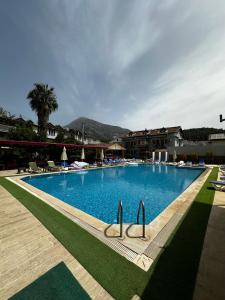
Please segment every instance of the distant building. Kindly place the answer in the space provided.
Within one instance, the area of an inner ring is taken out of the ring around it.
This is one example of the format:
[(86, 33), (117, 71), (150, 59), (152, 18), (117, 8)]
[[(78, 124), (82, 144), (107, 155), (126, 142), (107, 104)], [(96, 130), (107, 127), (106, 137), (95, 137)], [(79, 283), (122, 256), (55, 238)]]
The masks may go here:
[(129, 132), (126, 136), (122, 137), (123, 144), (126, 149), (126, 155), (130, 157), (141, 158), (148, 158), (152, 157), (152, 152), (159, 150), (162, 151), (166, 151), (167, 147), (178, 147), (183, 146), (182, 130), (180, 126), (175, 127), (166, 127), (168, 128), (163, 127), (158, 129), (147, 129), (140, 131), (133, 131)]
[(8, 132), (15, 127), (13, 126), (2, 124), (0, 124), (0, 140), (7, 139)]
[(113, 136), (112, 140), (108, 143), (112, 144), (117, 143), (118, 144), (122, 144), (123, 140), (121, 136), (115, 136), (117, 135)]
[[(218, 134), (210, 134), (208, 137), (208, 141), (184, 141), (184, 142), (182, 147), (177, 147), (175, 148), (177, 159), (177, 161), (182, 160), (186, 161), (188, 160), (196, 162), (200, 159), (204, 159), (206, 163), (225, 163), (225, 135), (224, 133), (220, 133)], [(168, 147), (168, 152), (170, 157), (173, 157), (174, 147)]]
[(225, 141), (225, 134), (224, 133), (220, 133), (218, 134), (210, 134), (208, 140), (211, 141)]
[[(47, 139), (53, 140), (57, 137), (59, 130), (58, 131), (57, 126), (55, 126), (51, 123), (49, 122), (47, 125)], [(34, 124), (32, 126), (33, 129), (37, 134), (38, 130), (38, 125)]]
[[(65, 138), (70, 138), (74, 139), (74, 142), (79, 141), (77, 142), (82, 142), (87, 143), (87, 139), (82, 137), (82, 132), (78, 130), (68, 129), (70, 128), (64, 128), (59, 125), (56, 125), (56, 126), (49, 122), (47, 125), (47, 139), (50, 141), (54, 141), (59, 133), (59, 132), (63, 132)], [(21, 116), (20, 118), (10, 119), (11, 120), (7, 119), (0, 118), (0, 140), (3, 140), (8, 138), (8, 134), (10, 130), (16, 128), (16, 126), (21, 125), (29, 127), (32, 127), (33, 131), (37, 133), (38, 131), (38, 125), (34, 123), (30, 120), (26, 121)]]

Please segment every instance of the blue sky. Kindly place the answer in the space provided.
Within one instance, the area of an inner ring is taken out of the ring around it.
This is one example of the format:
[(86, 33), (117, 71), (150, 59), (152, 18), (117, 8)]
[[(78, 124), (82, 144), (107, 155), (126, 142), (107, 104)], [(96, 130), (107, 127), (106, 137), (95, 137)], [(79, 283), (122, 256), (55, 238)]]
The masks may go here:
[(218, 115), (225, 112), (225, 0), (191, 0), (187, 1), (173, 0), (161, 1), (127, 0), (79, 0), (0, 0), (0, 105), (13, 113), (36, 121), (36, 117), (29, 107), (26, 97), (34, 82), (44, 82), (54, 87), (59, 103), (59, 110), (51, 116), (50, 121), (64, 125), (81, 115), (106, 123), (118, 125), (134, 130), (138, 129), (180, 125), (184, 128), (208, 126), (222, 127), (218, 120)]

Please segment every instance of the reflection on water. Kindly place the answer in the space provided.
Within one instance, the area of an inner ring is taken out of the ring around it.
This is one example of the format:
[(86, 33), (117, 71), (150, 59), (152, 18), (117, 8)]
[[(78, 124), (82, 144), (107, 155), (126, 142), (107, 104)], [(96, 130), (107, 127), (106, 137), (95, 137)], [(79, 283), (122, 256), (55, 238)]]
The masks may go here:
[(168, 166), (165, 166), (165, 173), (168, 174)]
[(152, 165), (152, 171), (154, 174), (156, 170), (156, 166), (154, 165)]
[(161, 165), (159, 165), (158, 170), (158, 171), (160, 174), (162, 170)]

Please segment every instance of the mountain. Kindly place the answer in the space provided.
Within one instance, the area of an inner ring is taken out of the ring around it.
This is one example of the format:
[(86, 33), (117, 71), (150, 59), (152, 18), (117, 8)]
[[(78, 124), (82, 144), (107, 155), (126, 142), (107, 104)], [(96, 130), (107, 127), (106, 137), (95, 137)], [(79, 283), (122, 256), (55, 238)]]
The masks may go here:
[(202, 128), (197, 128), (187, 129), (183, 130), (183, 137), (185, 140), (198, 141), (204, 141), (208, 140), (208, 136), (211, 134), (221, 133), (225, 133), (225, 130), (221, 129), (211, 128), (204, 127)]
[(83, 117), (81, 117), (76, 119), (64, 127), (66, 127), (82, 131), (82, 127), (84, 123), (84, 130), (86, 134), (87, 137), (102, 141), (103, 142), (108, 142), (113, 139), (114, 135), (118, 137), (126, 134), (130, 131), (129, 129), (125, 129), (118, 126), (115, 126), (101, 123), (91, 119)]

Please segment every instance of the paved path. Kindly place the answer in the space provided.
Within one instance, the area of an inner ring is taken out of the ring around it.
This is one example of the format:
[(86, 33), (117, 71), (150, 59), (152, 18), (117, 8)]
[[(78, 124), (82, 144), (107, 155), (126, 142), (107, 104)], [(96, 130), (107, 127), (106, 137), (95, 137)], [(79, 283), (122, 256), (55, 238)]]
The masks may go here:
[(0, 275), (0, 299), (7, 299), (28, 285), (62, 261), (64, 262), (76, 278), (92, 299), (113, 299), (62, 245), (26, 208), (2, 187), (0, 185)]
[(216, 191), (208, 225), (199, 267), (195, 290), (194, 296), (194, 300), (225, 300), (225, 193), (223, 192)]

